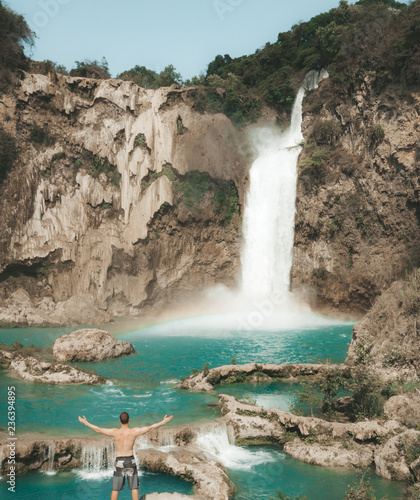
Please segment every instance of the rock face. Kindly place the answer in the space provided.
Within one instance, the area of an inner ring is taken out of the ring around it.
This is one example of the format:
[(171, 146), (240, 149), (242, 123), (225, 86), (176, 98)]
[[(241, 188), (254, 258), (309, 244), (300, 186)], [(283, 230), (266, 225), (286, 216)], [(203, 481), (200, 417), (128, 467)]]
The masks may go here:
[(404, 394), (391, 397), (384, 405), (384, 413), (388, 418), (392, 418), (400, 422), (407, 427), (417, 427), (420, 421), (420, 393), (412, 393), (410, 394)]
[(130, 354), (135, 352), (134, 348), (130, 342), (116, 340), (111, 334), (106, 331), (97, 329), (81, 329), (62, 336), (55, 340), (53, 351), (54, 356), (57, 361), (101, 361), (105, 359), (110, 359)]
[(292, 283), (295, 290), (301, 290), (313, 298), (313, 306), (337, 309), (364, 313), (369, 309), (373, 299), (396, 280), (404, 277), (406, 270), (420, 265), (419, 241), (420, 225), (419, 109), (420, 95), (418, 88), (403, 89), (394, 85), (387, 86), (385, 91), (372, 86), (372, 77), (366, 76), (359, 88), (348, 95), (334, 93), (330, 78), (321, 82), (319, 89), (311, 91), (304, 100), (303, 134), (305, 138), (305, 146), (300, 158), (298, 175), (295, 242), (293, 256)]
[(8, 369), (20, 379), (31, 382), (37, 382), (51, 384), (102, 384), (107, 381), (104, 377), (84, 371), (66, 364), (48, 362), (39, 360), (32, 356), (24, 356), (16, 352), (0, 349), (0, 364)]
[(394, 378), (415, 379), (420, 376), (420, 353), (419, 346), (420, 324), (420, 269), (406, 275), (406, 279), (397, 281), (376, 300), (372, 308), (362, 320), (355, 325), (346, 363), (351, 364), (363, 364), (376, 367), (385, 377)]
[[(176, 86), (154, 90), (141, 89), (131, 82), (65, 77), (52, 72), (47, 76), (27, 73), (12, 95), (5, 96), (0, 117), (8, 132), (19, 137), (19, 159), (2, 186), (0, 218), (0, 300), (4, 305), (0, 312), (0, 320), (32, 324), (49, 321), (60, 324), (87, 324), (107, 322), (111, 315), (135, 315), (177, 302), (202, 288), (219, 283), (229, 286), (235, 285), (239, 269), (240, 212), (249, 160), (240, 146), (241, 135), (225, 115), (200, 114), (192, 109), (191, 88)], [(16, 299), (13, 303), (7, 300), (14, 292), (27, 291), (31, 301)], [(90, 304), (86, 306), (86, 297), (90, 297)]]

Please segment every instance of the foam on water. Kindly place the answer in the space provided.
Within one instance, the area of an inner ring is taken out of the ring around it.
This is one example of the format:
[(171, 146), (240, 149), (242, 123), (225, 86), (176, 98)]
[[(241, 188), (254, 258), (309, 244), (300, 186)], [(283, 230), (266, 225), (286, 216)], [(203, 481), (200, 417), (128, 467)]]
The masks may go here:
[(244, 448), (233, 445), (229, 442), (227, 430), (225, 426), (221, 426), (205, 430), (198, 434), (196, 443), (202, 451), (211, 455), (219, 461), (226, 467), (233, 470), (251, 470), (254, 466), (279, 460), (279, 454), (267, 451), (251, 451), (251, 449)]

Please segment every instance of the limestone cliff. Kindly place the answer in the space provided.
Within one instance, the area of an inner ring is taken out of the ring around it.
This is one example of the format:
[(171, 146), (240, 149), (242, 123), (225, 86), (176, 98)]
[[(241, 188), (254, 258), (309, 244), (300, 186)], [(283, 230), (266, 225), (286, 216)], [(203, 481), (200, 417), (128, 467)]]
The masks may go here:
[(330, 80), (323, 81), (318, 89), (311, 92), (305, 97), (303, 128), (305, 146), (300, 158), (297, 197), (296, 227), (292, 279), (294, 288), (309, 287), (318, 298), (313, 302), (319, 308), (338, 308), (342, 311), (365, 312), (370, 308), (375, 297), (420, 263), (420, 143), (420, 95), (418, 87), (404, 88), (391, 84), (381, 88), (375, 78), (367, 73), (360, 85), (340, 95)]
[(19, 157), (1, 188), (0, 235), (0, 295), (2, 302), (0, 320), (21, 323), (105, 323), (113, 315), (134, 315), (151, 308), (157, 309), (204, 287), (220, 283), (230, 286), (236, 282), (239, 262), (240, 215), (243, 196), (244, 175), (249, 162), (240, 149), (240, 135), (225, 115), (196, 113), (189, 98), (190, 88), (177, 86), (155, 90), (142, 89), (130, 82), (67, 77), (51, 72), (46, 76), (26, 73), (10, 95), (3, 96), (0, 111), (4, 129), (17, 138)]

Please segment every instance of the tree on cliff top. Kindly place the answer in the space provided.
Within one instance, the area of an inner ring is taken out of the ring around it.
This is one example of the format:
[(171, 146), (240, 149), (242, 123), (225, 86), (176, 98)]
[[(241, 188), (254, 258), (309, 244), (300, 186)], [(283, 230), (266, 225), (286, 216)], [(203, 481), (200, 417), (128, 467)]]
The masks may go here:
[(85, 59), (84, 61), (75, 61), (76, 68), (71, 70), (70, 73), (71, 76), (100, 79), (108, 79), (112, 77), (109, 72), (108, 63), (104, 56), (101, 61)]
[(3, 5), (2, 1), (0, 0), (0, 91), (4, 90), (5, 86), (11, 81), (13, 73), (18, 69), (25, 69), (27, 66), (27, 59), (25, 56), (23, 48), (26, 45), (32, 48), (34, 41), (35, 33), (29, 28), (23, 16), (16, 13), (9, 8)]

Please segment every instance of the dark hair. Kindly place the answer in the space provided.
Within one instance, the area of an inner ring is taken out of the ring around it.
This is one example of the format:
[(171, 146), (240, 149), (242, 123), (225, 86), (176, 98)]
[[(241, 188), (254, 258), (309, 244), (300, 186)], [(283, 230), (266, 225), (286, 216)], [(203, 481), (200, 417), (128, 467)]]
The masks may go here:
[(129, 416), (127, 412), (122, 412), (120, 416), (120, 420), (122, 424), (127, 424), (129, 420)]

